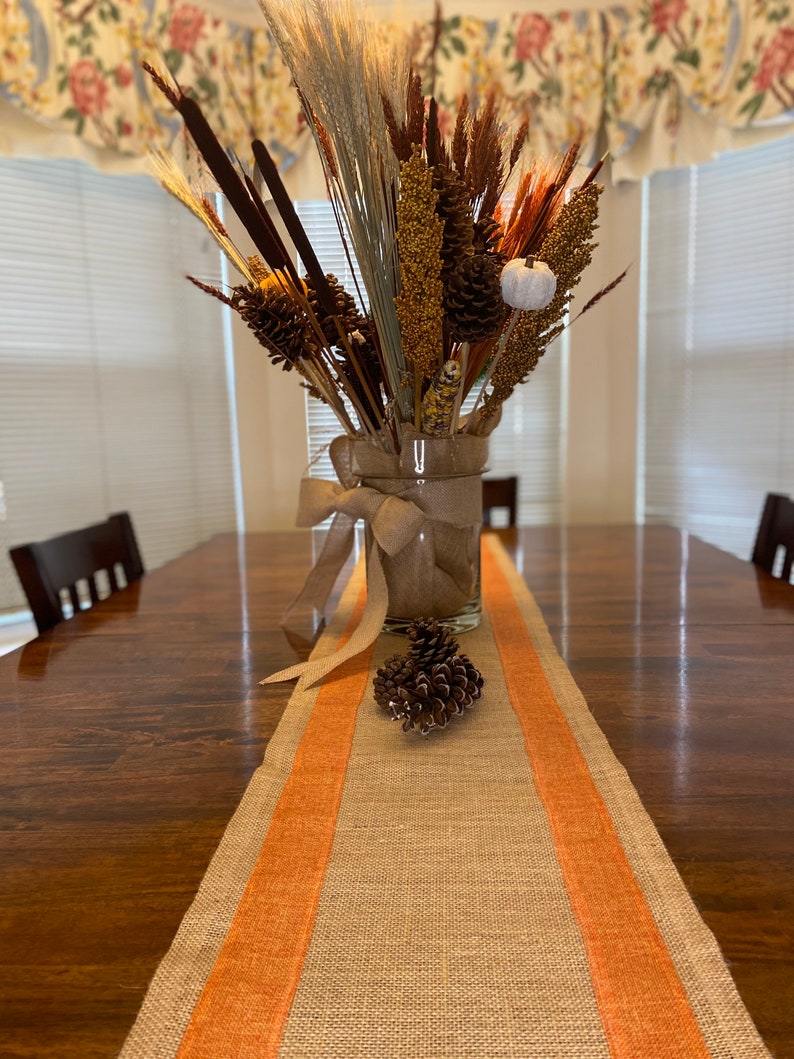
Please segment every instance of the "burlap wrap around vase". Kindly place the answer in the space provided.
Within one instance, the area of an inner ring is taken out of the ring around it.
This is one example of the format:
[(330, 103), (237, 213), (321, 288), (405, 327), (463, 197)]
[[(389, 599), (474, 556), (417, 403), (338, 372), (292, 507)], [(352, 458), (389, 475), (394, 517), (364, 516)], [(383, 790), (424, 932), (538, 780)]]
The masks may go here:
[(435, 617), (458, 633), (475, 627), (480, 621), (479, 567), (482, 512), (482, 475), (488, 455), (488, 437), (463, 434), (448, 438), (431, 438), (406, 425), (402, 429), (401, 453), (390, 454), (365, 439), (340, 436), (331, 443), (330, 454), (338, 482), (309, 477), (302, 479), (297, 525), (308, 528), (334, 516), (321, 553), (302, 590), (281, 621), (287, 629), (299, 625), (308, 614), (323, 613), (332, 588), (354, 545), (356, 521), (363, 520), (366, 527), (367, 555), (367, 603), (359, 623), (344, 645), (331, 655), (289, 667), (263, 680), (267, 683), (300, 677), (305, 687), (314, 684), (346, 660), (367, 648), (382, 629), (401, 632), (413, 619)]
[[(352, 441), (353, 471), (363, 486), (416, 505), (425, 517), (419, 532), (396, 554), (382, 553), (381, 563), (388, 590), (388, 606), (383, 629), (398, 632), (417, 618), (436, 618), (458, 633), (479, 625), (481, 608), (479, 574), (482, 509), (482, 475), (488, 455), (488, 439), (465, 435), (435, 439), (409, 429), (405, 430), (400, 454), (388, 454), (363, 440)], [(367, 552), (379, 545), (370, 525), (366, 528)]]

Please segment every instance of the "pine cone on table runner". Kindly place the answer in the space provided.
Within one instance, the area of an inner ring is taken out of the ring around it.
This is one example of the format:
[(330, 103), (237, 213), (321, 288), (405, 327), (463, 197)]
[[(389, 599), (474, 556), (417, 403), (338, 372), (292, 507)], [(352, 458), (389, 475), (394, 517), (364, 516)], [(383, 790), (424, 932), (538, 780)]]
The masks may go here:
[(403, 721), (402, 727), (404, 731), (417, 730), (425, 736), (434, 728), (443, 728), (453, 716), (462, 714), (464, 710), (473, 706), (475, 700), (480, 698), (483, 679), (481, 675), (465, 656), (454, 655), (447, 661), (433, 666), (429, 670), (419, 670), (413, 678), (396, 688), (396, 697), (388, 704), (394, 718)]
[(436, 664), (445, 661), (457, 653), (459, 645), (453, 638), (449, 629), (440, 625), (434, 620), (420, 620), (411, 624), (406, 633), (409, 643), (408, 656), (419, 668), (427, 669)]
[(414, 675), (414, 665), (406, 656), (395, 655), (386, 660), (382, 668), (378, 669), (373, 682), (373, 688), (376, 702), (385, 709), (389, 709), (390, 700), (397, 699), (398, 688), (412, 679)]
[(480, 698), (483, 681), (482, 676), (465, 655), (458, 654), (459, 646), (447, 629), (440, 627), (435, 620), (413, 622), (407, 631), (410, 644), (407, 656), (391, 656), (377, 672), (373, 682), (376, 703), (391, 713), (393, 719), (402, 721), (403, 731), (415, 730), (426, 736), (433, 728), (443, 728), (453, 716), (460, 715)]

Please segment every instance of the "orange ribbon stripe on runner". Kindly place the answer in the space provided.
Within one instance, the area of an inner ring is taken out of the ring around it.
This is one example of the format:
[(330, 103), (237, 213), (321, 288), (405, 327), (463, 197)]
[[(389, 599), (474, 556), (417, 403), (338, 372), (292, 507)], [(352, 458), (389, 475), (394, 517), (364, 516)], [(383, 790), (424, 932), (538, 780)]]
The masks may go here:
[(544, 803), (563, 879), (582, 935), (603, 1027), (614, 1059), (647, 1059), (674, 1056), (678, 1059), (706, 1059), (710, 1055), (684, 989), (575, 738), (547, 680), (510, 585), (486, 539), (482, 539), (483, 592), (512, 705), (521, 725), (539, 796)]
[[(309, 945), (333, 840), (359, 704), (366, 690), (372, 647), (344, 663), (322, 685), (258, 858), (216, 962), (194, 1010), (177, 1055), (181, 1059), (218, 1059), (226, 1055), (267, 1059), (276, 1056)], [(340, 643), (344, 643), (361, 618), (367, 591), (363, 587)]]

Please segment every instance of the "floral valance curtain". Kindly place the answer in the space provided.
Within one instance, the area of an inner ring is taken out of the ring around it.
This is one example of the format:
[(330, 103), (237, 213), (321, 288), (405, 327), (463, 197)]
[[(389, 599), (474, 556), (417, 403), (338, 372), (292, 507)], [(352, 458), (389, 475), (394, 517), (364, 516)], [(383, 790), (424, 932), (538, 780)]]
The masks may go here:
[[(452, 124), (456, 101), (464, 91), (473, 99), (494, 88), (503, 100), (506, 117), (531, 117), (534, 151), (555, 152), (578, 135), (593, 150), (601, 128), (619, 176), (638, 177), (649, 171), (704, 160), (715, 147), (726, 147), (748, 130), (794, 131), (794, 14), (787, 0), (647, 0), (633, 7), (544, 13), (523, 10), (486, 19), (446, 14), (439, 25), (429, 22), (384, 31), (407, 32), (426, 87), (440, 100), (442, 118)], [(265, 30), (236, 25), (180, 0), (0, 0), (0, 95), (50, 130), (75, 134), (86, 144), (130, 157), (143, 157), (155, 146), (171, 146), (180, 133), (180, 122), (141, 69), (142, 60), (169, 71), (200, 100), (214, 129), (241, 158), (247, 158), (252, 135), (263, 137), (285, 168), (301, 151), (305, 138), (297, 101), (279, 56)]]
[(200, 101), (219, 136), (243, 158), (247, 158), (254, 130), (268, 140), (284, 165), (301, 140), (297, 102), (286, 71), (265, 29), (254, 30), (214, 17), (196, 6), (171, 0), (61, 0), (56, 5), (42, 0), (0, 0), (0, 93), (31, 116), (60, 132), (70, 131), (92, 146), (140, 157), (156, 147), (170, 147), (181, 130), (181, 121), (141, 68), (144, 60), (163, 71), (167, 70)]

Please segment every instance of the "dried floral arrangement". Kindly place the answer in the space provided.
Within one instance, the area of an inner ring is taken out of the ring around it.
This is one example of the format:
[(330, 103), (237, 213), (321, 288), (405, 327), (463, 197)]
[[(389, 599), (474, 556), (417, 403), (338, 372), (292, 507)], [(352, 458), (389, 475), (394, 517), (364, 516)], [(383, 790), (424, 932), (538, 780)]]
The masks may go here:
[[(268, 26), (291, 72), (323, 165), (329, 197), (346, 252), (359, 266), (364, 290), (348, 291), (321, 266), (264, 142), (253, 140), (252, 151), (259, 172), (252, 175), (228, 158), (194, 100), (147, 65), (147, 70), (180, 114), (199, 154), (254, 243), (257, 253), (247, 257), (234, 245), (208, 198), (190, 184), (172, 159), (160, 155), (156, 167), (162, 184), (191, 208), (206, 225), (241, 279), (227, 291), (192, 281), (239, 313), (276, 366), (299, 373), (313, 396), (329, 404), (347, 435), (367, 438), (389, 452), (400, 452), (405, 423), (433, 437), (489, 433), (498, 421), (501, 406), (536, 367), (547, 346), (566, 326), (572, 293), (591, 260), (601, 187), (594, 181), (601, 162), (576, 187), (572, 186), (580, 148), (575, 142), (560, 159), (519, 166), (528, 126), (511, 131), (501, 124), (493, 97), (474, 108), (463, 98), (451, 138), (440, 134), (436, 101), (424, 98), (421, 82), (398, 47), (381, 39), (351, 0), (330, 4), (314, 0), (259, 0)], [(306, 270), (301, 276), (262, 199), (260, 176)], [(477, 395), (469, 415), (461, 416), (461, 404), (472, 391)], [(620, 282), (621, 276), (589, 301), (583, 313)]]

